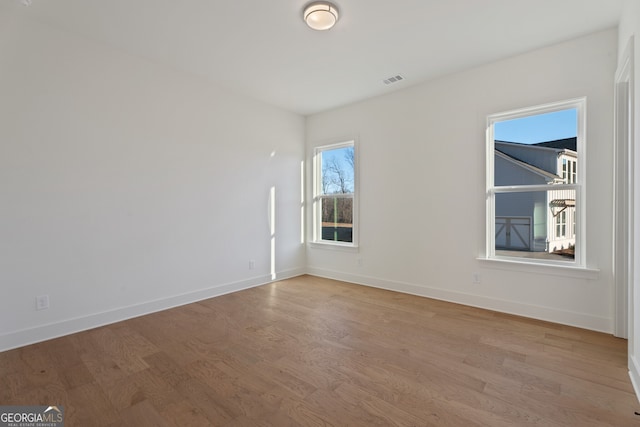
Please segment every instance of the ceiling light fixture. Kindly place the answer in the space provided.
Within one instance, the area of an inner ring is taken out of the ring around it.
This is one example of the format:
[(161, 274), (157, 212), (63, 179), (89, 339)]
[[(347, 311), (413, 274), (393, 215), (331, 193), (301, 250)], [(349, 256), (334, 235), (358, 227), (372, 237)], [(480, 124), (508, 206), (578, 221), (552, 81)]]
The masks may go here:
[(337, 7), (333, 3), (322, 1), (309, 3), (304, 9), (303, 18), (307, 25), (314, 30), (327, 30), (333, 27), (337, 21), (339, 16)]

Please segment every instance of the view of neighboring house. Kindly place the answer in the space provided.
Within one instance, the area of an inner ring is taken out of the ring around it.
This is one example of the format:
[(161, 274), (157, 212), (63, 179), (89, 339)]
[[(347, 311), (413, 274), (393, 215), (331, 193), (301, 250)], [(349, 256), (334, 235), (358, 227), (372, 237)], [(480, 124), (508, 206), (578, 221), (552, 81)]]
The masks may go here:
[[(575, 245), (575, 190), (558, 190), (536, 191), (517, 193), (504, 193), (496, 195), (495, 207), (496, 227), (495, 243), (496, 249), (554, 253), (573, 249)], [(534, 144), (525, 144), (501, 141), (495, 141), (495, 186), (572, 184), (576, 182), (577, 166), (576, 137)]]

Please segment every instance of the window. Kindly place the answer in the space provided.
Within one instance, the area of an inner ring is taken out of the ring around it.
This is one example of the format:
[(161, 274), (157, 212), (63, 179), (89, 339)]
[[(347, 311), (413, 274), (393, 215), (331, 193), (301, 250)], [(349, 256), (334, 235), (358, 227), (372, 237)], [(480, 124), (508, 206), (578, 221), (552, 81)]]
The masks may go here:
[(565, 237), (566, 235), (566, 211), (561, 211), (556, 217), (556, 237)]
[(314, 154), (314, 181), (313, 220), (314, 224), (313, 241), (319, 243), (326, 243), (344, 246), (357, 246), (357, 224), (356, 181), (356, 162), (354, 141), (340, 143), (316, 148)]
[(580, 162), (583, 155), (586, 99), (573, 100), (491, 115), (488, 119), (487, 140), (487, 258), (518, 260), (539, 263), (584, 266), (584, 232), (585, 228), (584, 197), (584, 162)]
[(576, 183), (577, 173), (576, 168), (577, 162), (574, 160), (570, 160), (565, 155), (562, 159), (562, 176), (563, 180), (567, 183)]

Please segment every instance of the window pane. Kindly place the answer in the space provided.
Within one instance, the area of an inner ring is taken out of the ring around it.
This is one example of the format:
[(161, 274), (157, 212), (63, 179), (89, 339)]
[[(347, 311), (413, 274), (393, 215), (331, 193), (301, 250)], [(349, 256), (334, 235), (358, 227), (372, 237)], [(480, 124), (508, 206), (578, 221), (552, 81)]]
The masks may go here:
[(575, 257), (575, 233), (567, 225), (567, 218), (575, 218), (576, 205), (575, 200), (575, 190), (550, 190), (510, 193), (496, 193), (495, 198), (495, 252), (497, 256), (506, 256), (558, 260), (573, 261)]
[(558, 238), (564, 238), (566, 235), (566, 211), (562, 211), (557, 214), (555, 218), (556, 220), (556, 232), (555, 237)]
[(584, 200), (584, 164), (578, 149), (584, 145), (585, 111), (586, 99), (581, 98), (505, 112), (488, 116), (489, 130), (487, 144), (489, 159), (487, 163), (488, 190), (487, 207), (487, 227), (496, 231), (488, 235), (487, 257), (534, 258), (555, 263), (563, 261), (582, 266), (585, 262), (585, 248), (581, 236), (575, 236), (582, 231), (585, 210), (576, 206), (577, 199)]
[(346, 141), (335, 144), (316, 148), (314, 152), (314, 226), (314, 240), (320, 242), (332, 242), (339, 243), (343, 246), (356, 246), (358, 235), (354, 214), (356, 197), (355, 168), (355, 150), (354, 141)]
[(330, 197), (326, 196), (321, 199), (322, 240), (328, 241), (353, 242), (353, 198), (349, 197)]
[(354, 146), (350, 146), (326, 150), (320, 152), (322, 169), (321, 173), (322, 183), (321, 194), (348, 194), (354, 192)]
[(494, 186), (535, 185), (575, 182), (573, 174), (575, 168), (577, 156), (577, 109), (568, 109), (555, 112), (528, 116), (511, 120), (498, 121), (494, 123)]

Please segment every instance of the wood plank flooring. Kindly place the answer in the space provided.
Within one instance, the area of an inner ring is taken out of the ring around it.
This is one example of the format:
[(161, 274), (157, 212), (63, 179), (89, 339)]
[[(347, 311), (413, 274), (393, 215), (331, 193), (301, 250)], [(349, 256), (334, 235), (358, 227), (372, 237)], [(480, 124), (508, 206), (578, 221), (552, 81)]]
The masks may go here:
[(640, 407), (628, 379), (626, 341), (604, 334), (407, 295), (308, 276), (304, 276), (211, 299), (11, 351), (0, 353), (0, 405), (64, 405), (66, 426), (417, 426), (640, 426), (640, 417), (633, 414)]

